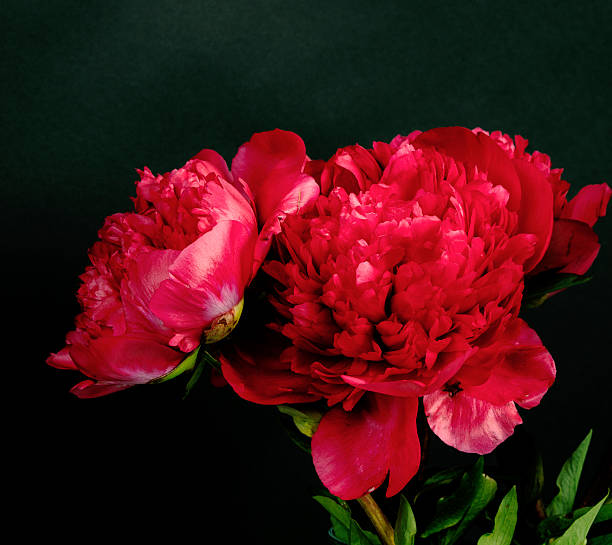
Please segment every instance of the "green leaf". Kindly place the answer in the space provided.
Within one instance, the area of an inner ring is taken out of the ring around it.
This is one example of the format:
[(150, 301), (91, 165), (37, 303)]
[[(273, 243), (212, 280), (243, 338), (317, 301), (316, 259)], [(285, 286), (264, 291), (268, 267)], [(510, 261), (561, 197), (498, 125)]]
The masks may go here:
[(535, 502), (541, 495), (544, 485), (544, 471), (543, 460), (540, 452), (536, 451), (533, 455), (533, 463), (529, 468), (524, 480), (525, 486), (524, 500), (528, 503)]
[(442, 470), (432, 475), (426, 479), (420, 489), (414, 497), (414, 504), (423, 496), (426, 496), (441, 487), (450, 485), (455, 481), (461, 478), (465, 471), (464, 468), (459, 467), (455, 467)]
[[(538, 536), (543, 540), (547, 540), (551, 538), (559, 536), (570, 527), (573, 522), (588, 512), (592, 507), (585, 507), (576, 510), (567, 515), (560, 515), (548, 518), (539, 523), (537, 530)], [(612, 519), (612, 503), (605, 503), (598, 512), (593, 524), (604, 522)]]
[(346, 545), (381, 545), (379, 538), (374, 534), (368, 531), (364, 531), (357, 522), (353, 520), (347, 505), (345, 502), (340, 503), (334, 499), (326, 496), (313, 496), (314, 499), (327, 510), (330, 515), (335, 538), (346, 543)]
[(312, 410), (299, 410), (287, 405), (278, 405), (277, 408), (281, 413), (291, 416), (295, 425), (301, 433), (309, 437), (312, 437), (317, 428), (322, 416), (320, 412)]
[(549, 272), (551, 273), (542, 273), (536, 276), (532, 280), (526, 282), (523, 300), (523, 305), (527, 308), (535, 308), (539, 306), (549, 298), (552, 292), (587, 283), (593, 277), (566, 273)]
[(594, 538), (589, 538), (588, 543), (588, 545), (612, 545), (612, 533), (601, 536), (593, 537)]
[(495, 480), (485, 475), (481, 475), (481, 479), (476, 493), (473, 499), (458, 526), (448, 530), (441, 541), (441, 545), (451, 545), (457, 541), (463, 534), (474, 519), (481, 513), (494, 497), (497, 489), (497, 484)]
[(463, 469), (459, 467), (450, 468), (444, 469), (436, 473), (429, 477), (423, 482), (423, 486), (430, 486), (441, 485), (450, 483), (459, 477), (464, 473)]
[(546, 509), (547, 516), (563, 515), (571, 511), (573, 506), (584, 462), (592, 436), (592, 429), (570, 457), (564, 464), (556, 481), (559, 491)]
[(573, 522), (563, 535), (552, 542), (555, 545), (585, 545), (587, 542), (586, 538), (587, 534), (595, 520), (601, 507), (604, 503), (608, 496), (606, 493), (606, 496), (597, 504), (594, 507), (590, 508), (588, 512)]
[(349, 531), (347, 527), (338, 519), (332, 515), (330, 515), (331, 522), (332, 526), (331, 533), (333, 538), (340, 542), (344, 544), (348, 544), (350, 539)]
[(311, 443), (310, 439), (306, 437), (302, 434), (298, 432), (294, 426), (287, 426), (283, 421), (282, 425), (290, 440), (302, 451), (310, 455), (311, 453)]
[(404, 495), (400, 495), (400, 504), (394, 532), (395, 541), (395, 545), (414, 545), (417, 530), (415, 517), (409, 502)]
[(434, 517), (426, 527), (420, 537), (424, 538), (451, 527), (459, 523), (477, 494), (482, 485), (483, 473), (482, 473), (484, 462), (483, 458), (479, 457), (478, 461), (469, 471), (464, 473), (461, 479), (459, 486), (455, 492), (449, 496), (441, 498), (437, 503), (436, 510)]
[(495, 517), (494, 528), (492, 533), (483, 534), (478, 541), (477, 545), (510, 545), (512, 541), (517, 520), (518, 505), (517, 500), (516, 486), (513, 486), (501, 501), (499, 508)]

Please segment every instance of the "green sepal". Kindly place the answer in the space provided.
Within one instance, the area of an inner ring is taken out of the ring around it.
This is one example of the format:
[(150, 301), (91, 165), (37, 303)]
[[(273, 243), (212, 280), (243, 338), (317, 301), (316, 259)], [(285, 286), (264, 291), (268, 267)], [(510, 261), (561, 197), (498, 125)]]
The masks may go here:
[(517, 521), (518, 502), (517, 497), (516, 486), (513, 486), (510, 490), (504, 497), (501, 502), (495, 517), (493, 532), (482, 535), (478, 541), (477, 545), (511, 545)]
[(178, 376), (187, 371), (191, 370), (195, 367), (198, 357), (199, 352), (201, 347), (199, 346), (195, 350), (188, 354), (188, 356), (177, 366), (171, 371), (165, 375), (150, 382), (154, 383), (162, 383), (172, 379)]
[(193, 388), (199, 380), (207, 364), (206, 360), (204, 358), (200, 358), (185, 388), (185, 391), (182, 398), (184, 400), (188, 397), (191, 392)]
[(572, 510), (582, 470), (591, 439), (592, 435), (592, 430), (590, 430), (586, 437), (563, 465), (561, 470), (557, 478), (556, 483), (559, 491), (545, 510), (548, 517), (567, 514)]
[(574, 521), (562, 536), (552, 541), (552, 545), (586, 545), (587, 541), (587, 535), (609, 493), (600, 501), (600, 502), (590, 509), (583, 515)]
[(537, 275), (526, 282), (523, 298), (523, 306), (527, 308), (535, 308), (541, 305), (550, 297), (553, 292), (584, 284), (590, 281), (593, 277), (567, 273), (547, 272)]
[(319, 503), (330, 515), (333, 531), (333, 537), (337, 540), (349, 545), (381, 545), (380, 539), (374, 534), (368, 531), (363, 530), (357, 522), (351, 517), (351, 513), (347, 503), (327, 496), (314, 496), (313, 499)]
[(292, 417), (294, 424), (300, 432), (308, 437), (312, 437), (317, 428), (322, 416), (322, 415), (319, 411), (309, 410), (299, 410), (287, 405), (278, 405), (277, 408), (281, 413)]
[(414, 545), (417, 532), (416, 520), (410, 504), (404, 495), (400, 495), (400, 504), (394, 532), (395, 545)]

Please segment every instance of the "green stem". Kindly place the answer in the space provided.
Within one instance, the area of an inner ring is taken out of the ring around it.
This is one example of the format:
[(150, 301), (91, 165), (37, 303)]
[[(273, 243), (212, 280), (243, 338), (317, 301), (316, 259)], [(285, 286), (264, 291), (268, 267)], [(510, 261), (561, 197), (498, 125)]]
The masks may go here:
[(394, 535), (394, 531), (386, 516), (384, 514), (378, 505), (370, 494), (367, 494), (362, 497), (357, 499), (357, 501), (361, 506), (372, 523), (376, 531), (385, 545), (395, 545)]

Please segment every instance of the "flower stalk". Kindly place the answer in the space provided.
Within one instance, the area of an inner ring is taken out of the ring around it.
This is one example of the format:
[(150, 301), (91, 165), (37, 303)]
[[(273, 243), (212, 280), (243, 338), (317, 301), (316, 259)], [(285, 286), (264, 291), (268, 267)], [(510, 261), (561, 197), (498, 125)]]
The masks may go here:
[(395, 545), (394, 532), (393, 528), (386, 517), (372, 496), (369, 493), (356, 500), (361, 506), (372, 523), (377, 533), (385, 545)]

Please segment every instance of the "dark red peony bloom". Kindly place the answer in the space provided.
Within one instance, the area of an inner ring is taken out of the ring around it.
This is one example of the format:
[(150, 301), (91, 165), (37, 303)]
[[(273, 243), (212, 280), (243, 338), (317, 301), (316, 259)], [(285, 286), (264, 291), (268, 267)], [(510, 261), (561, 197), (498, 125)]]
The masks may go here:
[(324, 415), (312, 440), (313, 462), (323, 483), (336, 495), (344, 499), (357, 498), (381, 485), (388, 475), (387, 495), (398, 493), (418, 470), (420, 450), (415, 421), (421, 396), (430, 428), (445, 442), (465, 452), (488, 453), (509, 436), (521, 420), (515, 405), (530, 409), (537, 404), (555, 379), (555, 364), (538, 337), (519, 316), (525, 276), (548, 259), (556, 218), (554, 200), (559, 196), (547, 174), (530, 157), (510, 154), (484, 132), (451, 127), (395, 138), (390, 144), (375, 143), (371, 151), (357, 145), (339, 150), (327, 163), (313, 162), (305, 168), (320, 182), (321, 194), (311, 212), (287, 218), (277, 239), (279, 257), (265, 261), (263, 270), (276, 280), (278, 293), (272, 298), (280, 319), (272, 325), (277, 337), (241, 346), (223, 357), (223, 375), (240, 396), (255, 402), (271, 404), (326, 400), (331, 409)]
[(286, 215), (297, 211), (318, 195), (318, 186), (312, 178), (302, 173), (306, 157), (302, 140), (296, 134), (277, 130), (256, 135), (238, 151), (231, 174), (224, 160), (214, 151), (204, 150), (182, 167), (164, 175), (155, 176), (147, 169), (141, 172), (133, 212), (111, 215), (106, 221), (89, 253), (91, 264), (81, 277), (82, 284), (77, 294), (83, 310), (76, 320), (76, 329), (67, 336), (65, 348), (49, 357), (48, 363), (59, 368), (78, 370), (90, 378), (79, 383), (71, 390), (80, 397), (95, 397), (162, 378), (176, 368), (201, 342), (216, 342), (229, 333), (237, 323), (242, 310), (244, 290), (259, 267), (270, 245), (272, 235), (280, 231), (280, 220)]

